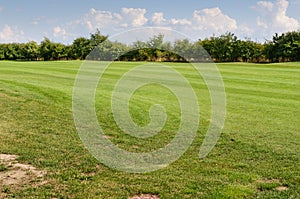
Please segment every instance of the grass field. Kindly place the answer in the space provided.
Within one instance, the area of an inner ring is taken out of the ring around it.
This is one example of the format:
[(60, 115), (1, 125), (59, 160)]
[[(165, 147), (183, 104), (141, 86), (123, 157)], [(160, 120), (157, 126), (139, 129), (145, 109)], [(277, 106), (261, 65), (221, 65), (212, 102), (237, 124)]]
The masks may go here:
[[(225, 86), (227, 98), (227, 112), (225, 126), (217, 145), (205, 159), (199, 160), (198, 156), (199, 150), (209, 124), (210, 114), (210, 103), (208, 90), (203, 81), (194, 75), (194, 71), (182, 63), (166, 63), (186, 76), (194, 88), (199, 100), (201, 115), (200, 126), (193, 144), (181, 158), (166, 168), (151, 173), (139, 174), (131, 174), (110, 169), (99, 162), (86, 150), (76, 131), (72, 114), (72, 94), (75, 78), (81, 63), (80, 61), (60, 62), (14, 62), (2, 61), (0, 67), (0, 153), (20, 155), (18, 161), (47, 171), (46, 182), (38, 187), (32, 183), (16, 189), (4, 186), (0, 190), (9, 196), (19, 198), (124, 198), (145, 193), (155, 194), (163, 198), (300, 198), (300, 67), (300, 63), (264, 64), (227, 63), (218, 65)], [(122, 134), (115, 124), (109, 107), (111, 91), (120, 76), (127, 70), (141, 64), (132, 62), (114, 64), (105, 74), (96, 96), (96, 109), (100, 124), (113, 142), (130, 151), (148, 151), (163, 146), (171, 140), (178, 125), (178, 104), (170, 92), (150, 86), (140, 90), (131, 99), (131, 113), (135, 122), (143, 125), (149, 122), (147, 111), (152, 103), (163, 103), (170, 118), (166, 125), (171, 129), (151, 138), (141, 140)], [(7, 169), (0, 165), (0, 171)]]

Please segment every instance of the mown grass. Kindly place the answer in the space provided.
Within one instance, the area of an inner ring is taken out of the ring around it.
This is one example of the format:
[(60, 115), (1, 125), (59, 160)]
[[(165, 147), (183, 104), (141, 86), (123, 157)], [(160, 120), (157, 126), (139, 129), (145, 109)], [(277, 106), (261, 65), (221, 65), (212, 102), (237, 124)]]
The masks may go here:
[[(205, 159), (199, 160), (198, 153), (209, 123), (210, 115), (210, 107), (209, 94), (203, 81), (184, 63), (166, 63), (185, 75), (190, 81), (199, 99), (201, 119), (197, 136), (189, 150), (177, 161), (162, 170), (144, 174), (131, 174), (110, 169), (93, 158), (85, 148), (77, 134), (72, 115), (72, 94), (74, 81), (81, 62), (77, 61), (63, 62), (0, 62), (0, 153), (16, 154), (20, 156), (19, 161), (32, 164), (37, 167), (48, 171), (46, 178), (47, 183), (41, 186), (26, 186), (21, 190), (9, 190), (8, 194), (13, 197), (22, 198), (126, 198), (137, 194), (146, 193), (156, 194), (163, 198), (300, 198), (300, 120), (300, 63), (269, 64), (265, 65), (235, 63), (217, 64), (223, 78), (227, 97), (227, 114), (224, 129), (216, 147)], [(114, 122), (109, 106), (111, 90), (122, 73), (142, 63), (115, 63), (104, 75), (96, 96), (98, 118), (106, 133), (114, 143), (131, 151), (148, 151), (163, 146), (171, 140), (178, 125), (177, 114), (178, 104), (174, 103), (176, 99), (165, 90), (149, 86), (138, 91), (131, 101), (130, 106), (134, 121), (141, 124), (149, 123), (148, 110), (152, 102), (164, 104), (171, 117), (167, 124), (170, 130), (149, 139), (141, 140), (122, 134)], [(278, 191), (277, 186), (286, 186), (288, 190)]]

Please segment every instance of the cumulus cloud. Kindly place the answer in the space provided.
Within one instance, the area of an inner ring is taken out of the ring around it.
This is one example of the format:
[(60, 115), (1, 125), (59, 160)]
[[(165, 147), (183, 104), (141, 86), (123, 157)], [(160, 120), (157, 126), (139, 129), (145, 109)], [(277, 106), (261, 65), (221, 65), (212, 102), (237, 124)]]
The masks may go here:
[(259, 9), (260, 15), (257, 19), (257, 25), (262, 28), (272, 33), (276, 32), (280, 33), (290, 31), (296, 30), (300, 28), (300, 23), (297, 19), (287, 16), (287, 11), (289, 4), (290, 3), (286, 0), (278, 0), (274, 3), (267, 1), (259, 1), (256, 7), (258, 11)]
[(133, 26), (134, 27), (142, 26), (149, 20), (145, 17), (146, 11), (146, 9), (136, 8), (122, 8), (123, 19), (125, 19), (126, 23)]
[(199, 11), (196, 10), (193, 14), (190, 19), (183, 18), (175, 19), (177, 18), (166, 19), (163, 13), (161, 12), (154, 13), (150, 19), (145, 17), (146, 9), (136, 8), (122, 8), (121, 13), (113, 13), (108, 11), (104, 11), (93, 9), (86, 15), (81, 23), (85, 24), (89, 29), (89, 30), (93, 30), (97, 28), (102, 29), (112, 29), (116, 30), (124, 28), (137, 27), (152, 25), (158, 26), (177, 27), (184, 26), (185, 29), (188, 25), (190, 29), (203, 30), (209, 31), (212, 33), (223, 33), (227, 31), (232, 31), (237, 29), (237, 24), (235, 20), (224, 14), (222, 12), (219, 8), (204, 9)]
[(189, 19), (171, 19), (170, 22), (171, 25), (180, 25), (189, 27), (198, 31), (206, 31), (211, 33), (212, 34), (214, 33), (219, 34), (224, 33), (227, 31), (233, 31), (237, 29), (238, 28), (236, 20), (232, 18), (225, 14), (223, 14), (220, 8), (216, 7), (217, 8), (208, 8), (200, 10), (195, 10), (193, 13), (192, 17)]
[(257, 20), (256, 21), (258, 26), (264, 29), (267, 29), (268, 27), (267, 21), (266, 23), (264, 20), (261, 20), (261, 17), (257, 17)]
[(55, 28), (54, 26), (53, 32), (53, 36), (57, 38), (59, 37), (63, 37), (61, 38), (65, 39), (67, 35), (66, 30), (58, 26), (56, 26)]
[(238, 26), (238, 30), (236, 30), (237, 35), (240, 36), (241, 36), (245, 38), (251, 38), (255, 32), (255, 30), (251, 28), (246, 24), (242, 24)]
[(103, 11), (92, 8), (85, 16), (82, 22), (83, 23), (90, 29), (88, 30), (92, 30), (96, 28), (107, 28), (105, 27), (110, 26), (114, 25), (120, 16), (119, 16), (108, 11)]
[[(166, 19), (163, 13), (154, 13), (151, 18), (151, 25), (164, 26), (174, 28), (187, 34), (195, 35), (196, 34), (203, 36), (209, 36), (213, 34), (222, 34), (228, 31), (234, 31), (238, 29), (238, 26), (236, 20), (223, 13), (220, 8), (216, 7), (217, 8), (210, 8), (199, 10), (195, 10), (190, 18), (186, 19), (187, 18), (175, 19), (177, 18)], [(244, 26), (242, 31), (250, 31), (250, 28)]]
[(257, 2), (257, 4), (258, 8), (264, 11), (266, 10), (270, 12), (274, 9), (273, 8), (274, 4), (272, 2), (264, 1), (261, 1)]
[(5, 42), (17, 42), (23, 37), (24, 33), (21, 29), (20, 31), (17, 27), (12, 27), (8, 25), (5, 25), (3, 29), (1, 30), (0, 31), (0, 42), (4, 41)]
[(11, 38), (13, 36), (13, 32), (10, 26), (6, 25), (5, 25), (3, 29), (0, 33), (0, 39), (4, 39), (3, 40)]
[(150, 23), (150, 25), (160, 26), (164, 26), (168, 27), (173, 26), (181, 26), (192, 25), (192, 22), (189, 20), (184, 18), (182, 19), (178, 19), (174, 18), (168, 19), (164, 18), (164, 14), (161, 12), (157, 13), (154, 13), (151, 18)]
[(199, 10), (194, 11), (193, 16), (194, 27), (199, 30), (205, 30), (214, 33), (223, 33), (227, 31), (234, 31), (238, 28), (236, 20), (232, 18), (227, 15), (223, 14), (220, 8), (216, 7), (217, 8), (210, 8), (204, 9), (199, 11)]
[(192, 22), (190, 20), (184, 19), (177, 19), (173, 18), (170, 20), (172, 25), (183, 25), (181, 26), (188, 25), (192, 25)]
[[(240, 33), (244, 36), (249, 36), (253, 31), (251, 28), (245, 25), (239, 27), (236, 20), (232, 18), (228, 15), (222, 12), (223, 11), (217, 7), (213, 8), (208, 8), (200, 10), (195, 10), (188, 18), (166, 18), (163, 12), (155, 12), (149, 17), (146, 16), (147, 10), (140, 8), (123, 8), (118, 12), (113, 12), (102, 10), (98, 10), (93, 8), (74, 24), (79, 24), (84, 26), (91, 32), (97, 29), (97, 28), (111, 35), (126, 30), (133, 28), (155, 26), (170, 28), (186, 34), (195, 39), (207, 37), (214, 34), (219, 35), (230, 31)], [(270, 3), (261, 3), (262, 5), (272, 7)]]
[(157, 13), (154, 13), (152, 16), (151, 21), (153, 25), (161, 26), (166, 25), (167, 25), (168, 22), (167, 21), (164, 17), (164, 14), (161, 12)]
[(92, 8), (84, 17), (82, 20), (77, 21), (77, 23), (84, 24), (91, 31), (97, 29), (95, 28), (103, 29), (107, 29), (118, 30), (123, 28), (134, 27), (140, 27), (147, 23), (148, 19), (145, 17), (146, 11), (146, 9), (136, 8), (122, 8), (122, 9), (121, 13), (113, 13), (109, 11), (95, 10), (97, 9)]

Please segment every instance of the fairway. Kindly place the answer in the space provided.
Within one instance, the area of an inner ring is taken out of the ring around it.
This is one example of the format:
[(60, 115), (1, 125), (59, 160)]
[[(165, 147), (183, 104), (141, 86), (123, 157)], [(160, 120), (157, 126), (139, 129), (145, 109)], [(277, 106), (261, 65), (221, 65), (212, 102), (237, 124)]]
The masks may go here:
[[(0, 154), (19, 155), (18, 161), (30, 165), (47, 172), (42, 183), (36, 178), (30, 183), (18, 186), (4, 186), (0, 184), (2, 195), (20, 198), (126, 198), (143, 194), (157, 195), (162, 198), (300, 198), (300, 63), (261, 64), (229, 63), (216, 64), (222, 76), (226, 93), (227, 108), (225, 124), (219, 142), (205, 159), (199, 159), (199, 151), (210, 123), (211, 109), (210, 94), (204, 81), (187, 63), (164, 63), (185, 76), (192, 86), (198, 99), (201, 116), (196, 136), (191, 146), (179, 159), (167, 167), (150, 173), (140, 174), (132, 174), (111, 169), (101, 163), (92, 156), (81, 141), (75, 127), (72, 110), (72, 93), (75, 80), (81, 61), (25, 62), (0, 61)], [(152, 104), (160, 104), (165, 108), (168, 118), (161, 133), (146, 139), (138, 139), (123, 133), (115, 123), (111, 109), (110, 98), (115, 85), (123, 74), (145, 62), (116, 62), (104, 73), (96, 91), (96, 111), (99, 123), (110, 140), (121, 148), (134, 152), (145, 152), (155, 150), (168, 144), (174, 137), (179, 126), (180, 108), (175, 96), (167, 89), (155, 85), (151, 85), (140, 88), (131, 99), (129, 105), (131, 115), (134, 122), (143, 126), (150, 122), (148, 112)], [(0, 164), (0, 172), (6, 172), (7, 168)]]

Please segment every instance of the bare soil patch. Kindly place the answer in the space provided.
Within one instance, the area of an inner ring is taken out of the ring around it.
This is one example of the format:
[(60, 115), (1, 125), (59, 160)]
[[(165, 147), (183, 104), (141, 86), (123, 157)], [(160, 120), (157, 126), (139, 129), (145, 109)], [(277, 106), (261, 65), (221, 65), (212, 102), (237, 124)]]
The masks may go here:
[(137, 196), (138, 195), (128, 198), (131, 199), (159, 199), (161, 198), (157, 195), (145, 194), (141, 194), (143, 195)]
[(275, 182), (275, 186), (277, 183), (278, 185), (279, 186), (272, 188), (275, 189), (278, 191), (285, 191), (289, 189), (287, 186), (281, 185), (281, 184), (280, 180), (276, 179), (260, 179), (262, 180), (257, 180), (258, 183), (269, 184), (274, 184)]
[(7, 195), (7, 188), (9, 188), (9, 192), (22, 189), (23, 186), (28, 184), (37, 186), (45, 183), (46, 182), (42, 179), (46, 173), (46, 171), (39, 170), (31, 165), (23, 164), (17, 161), (18, 155), (0, 154), (0, 164), (2, 169), (0, 171), (0, 187), (2, 188), (0, 191), (0, 198), (5, 198)]
[(275, 189), (278, 191), (284, 191), (288, 190), (288, 187), (284, 186), (280, 186)]
[(256, 181), (259, 183), (279, 183), (281, 182), (277, 179), (261, 179)]

